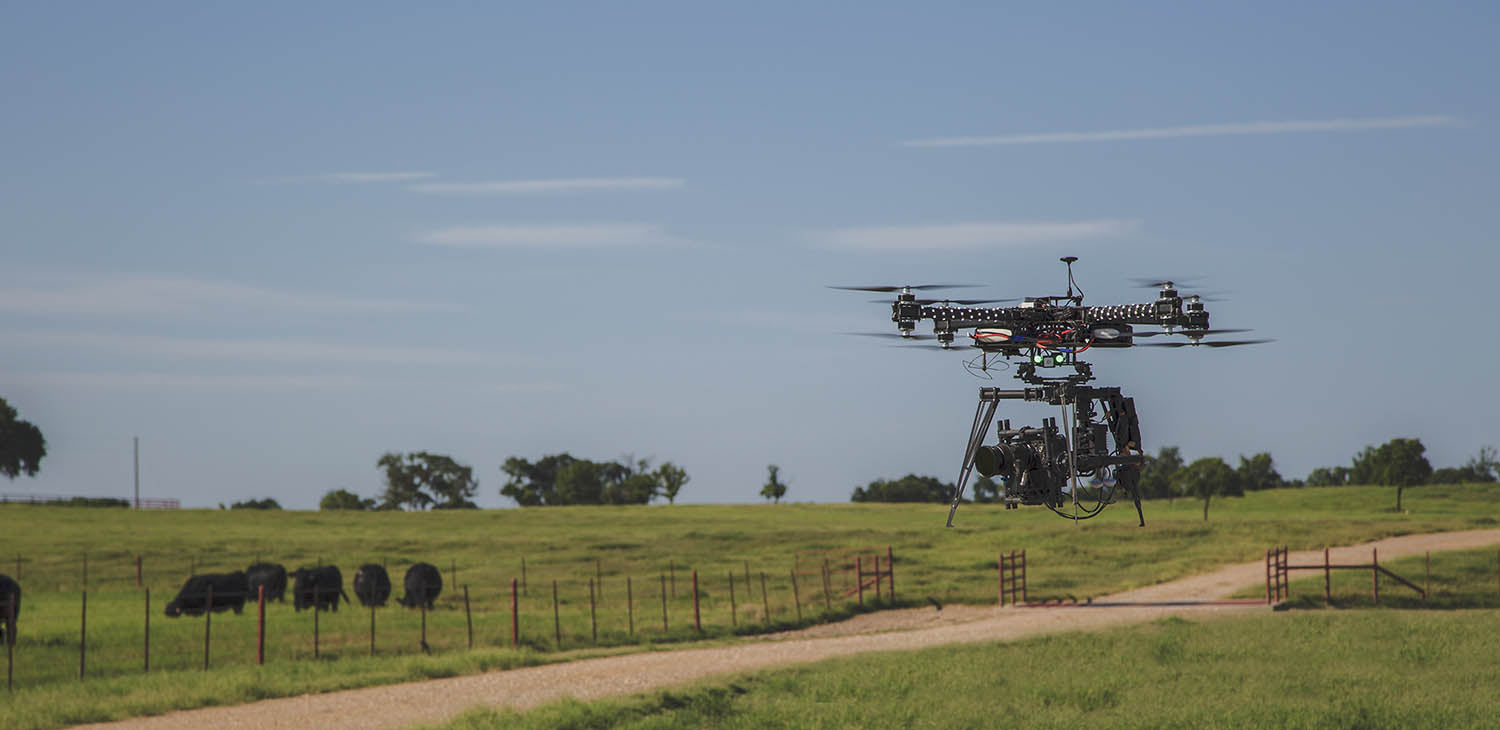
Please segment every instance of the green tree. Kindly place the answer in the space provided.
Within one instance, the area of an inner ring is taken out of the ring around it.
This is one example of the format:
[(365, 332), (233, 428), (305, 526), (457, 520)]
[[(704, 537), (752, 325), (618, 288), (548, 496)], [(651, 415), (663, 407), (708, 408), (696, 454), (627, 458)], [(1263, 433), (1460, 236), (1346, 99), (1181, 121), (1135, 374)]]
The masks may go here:
[(768, 480), (761, 490), (760, 494), (764, 499), (772, 500), (778, 504), (780, 500), (786, 493), (787, 489), (787, 485), (779, 481), (779, 467), (773, 464), (768, 466)]
[(1402, 494), (1405, 487), (1427, 483), (1433, 468), (1424, 456), (1425, 448), (1419, 439), (1405, 438), (1395, 438), (1378, 447), (1366, 447), (1355, 457), (1351, 471), (1351, 483), (1392, 486), (1397, 488), (1396, 511), (1401, 511)]
[[(1004, 490), (1001, 484), (987, 477), (976, 476), (972, 490), (974, 503), (998, 503), (1002, 501)], [(951, 501), (953, 485), (949, 485), (949, 495), (940, 501), (946, 502)]]
[(46, 454), (46, 442), (40, 430), (30, 422), (18, 418), (17, 411), (0, 397), (0, 472), (12, 480), (24, 472), (28, 476), (36, 476), (40, 462)]
[(683, 487), (691, 480), (685, 470), (668, 461), (661, 464), (656, 471), (656, 477), (660, 487), (660, 494), (668, 499), (670, 504), (675, 504), (675, 498)]
[(421, 451), (403, 455), (389, 452), (381, 456), (376, 464), (386, 472), (386, 490), (383, 496), (384, 506), (409, 508), (418, 510), (430, 507), (442, 509), (471, 508), (477, 506), (469, 499), (477, 492), (478, 482), (473, 478), (471, 467), (460, 464), (448, 456)]
[(556, 490), (556, 479), (560, 470), (577, 460), (565, 452), (559, 454), (544, 456), (534, 464), (525, 459), (514, 457), (508, 458), (500, 469), (510, 478), (500, 491), (501, 495), (513, 499), (521, 506), (536, 506), (566, 504), (558, 501)]
[(1337, 467), (1319, 467), (1312, 470), (1307, 477), (1306, 484), (1309, 487), (1343, 486), (1349, 483), (1350, 468), (1339, 466)]
[(1150, 499), (1159, 498), (1172, 498), (1174, 493), (1172, 482), (1174, 475), (1183, 467), (1184, 463), (1177, 446), (1163, 446), (1155, 457), (1147, 459), (1138, 483), (1142, 497)]
[(1495, 449), (1489, 446), (1481, 447), (1478, 454), (1461, 467), (1447, 467), (1436, 469), (1428, 479), (1429, 484), (1490, 483), (1497, 481), (1496, 472), (1497, 465)]
[(1241, 496), (1243, 492), (1237, 475), (1234, 470), (1219, 457), (1206, 457), (1196, 460), (1175, 474), (1173, 480), (1173, 487), (1187, 494), (1203, 498), (1204, 506), (1203, 519), (1207, 521), (1209, 507), (1212, 496)]
[(278, 502), (272, 498), (268, 498), (262, 499), (251, 499), (234, 503), (230, 505), (229, 509), (281, 510), (282, 509)]
[[(851, 496), (852, 502), (947, 502), (953, 498), (954, 485), (944, 483), (934, 477), (909, 474), (896, 480), (874, 480), (864, 487), (856, 487)], [(974, 492), (976, 501), (980, 501), (981, 486), (976, 482)]]
[(1255, 491), (1279, 488), (1286, 484), (1275, 468), (1271, 455), (1265, 451), (1254, 455), (1248, 459), (1242, 455), (1236, 472), (1244, 491)]
[(376, 505), (376, 500), (368, 498), (360, 498), (357, 494), (342, 488), (325, 493), (319, 503), (319, 510), (354, 510), (361, 511), (374, 509)]

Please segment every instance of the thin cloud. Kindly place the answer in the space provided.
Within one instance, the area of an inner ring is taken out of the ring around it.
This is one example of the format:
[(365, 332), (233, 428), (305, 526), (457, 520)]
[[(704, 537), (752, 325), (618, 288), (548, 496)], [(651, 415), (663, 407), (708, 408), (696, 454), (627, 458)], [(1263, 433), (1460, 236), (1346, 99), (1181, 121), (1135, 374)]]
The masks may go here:
[(620, 178), (585, 178), (522, 180), (463, 183), (425, 183), (409, 186), (412, 191), (431, 194), (476, 195), (501, 195), (606, 191), (629, 191), (675, 189), (685, 186), (685, 180), (678, 178), (650, 177), (624, 177)]
[(450, 227), (419, 234), (416, 238), (417, 242), (432, 245), (485, 248), (565, 249), (624, 248), (681, 244), (682, 242), (666, 233), (661, 226), (645, 224), (586, 224), (582, 225), (505, 225)]
[(876, 251), (920, 251), (969, 250), (1115, 237), (1130, 234), (1139, 227), (1139, 221), (1123, 220), (1096, 220), (1069, 222), (978, 222), (922, 226), (894, 226), (845, 228), (816, 234), (815, 239), (824, 247), (838, 249)]
[(903, 141), (902, 147), (954, 147), (1121, 141), (1130, 140), (1239, 135), (1255, 135), (1322, 132), (1341, 132), (1452, 126), (1459, 124), (1459, 120), (1446, 116), (1407, 116), (1380, 118), (1286, 121), (1269, 121), (1088, 132), (1069, 132), (934, 138)]
[(94, 315), (192, 315), (203, 312), (266, 311), (385, 313), (408, 311), (454, 311), (458, 308), (451, 303), (396, 299), (348, 297), (319, 294), (306, 294), (222, 281), (148, 275), (85, 280), (61, 281), (50, 286), (0, 287), (0, 311), (31, 314)]
[(360, 345), (281, 339), (197, 339), (142, 335), (125, 335), (97, 333), (21, 332), (0, 332), (0, 346), (28, 349), (55, 348), (93, 349), (125, 354), (144, 355), (175, 361), (189, 359), (268, 362), (343, 362), (367, 364), (409, 364), (432, 365), (499, 364), (517, 359), (451, 349)]

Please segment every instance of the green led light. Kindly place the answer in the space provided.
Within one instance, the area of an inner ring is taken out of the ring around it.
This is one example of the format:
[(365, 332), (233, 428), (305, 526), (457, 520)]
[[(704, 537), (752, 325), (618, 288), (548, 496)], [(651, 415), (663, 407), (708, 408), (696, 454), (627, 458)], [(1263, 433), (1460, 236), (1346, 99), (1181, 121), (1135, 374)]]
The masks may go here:
[(1044, 359), (1043, 354), (1039, 353), (1034, 354), (1032, 359), (1035, 364), (1042, 364)]
[(1066, 355), (1061, 353), (1055, 355), (1055, 361), (1057, 364), (1061, 364), (1065, 363), (1066, 359)]

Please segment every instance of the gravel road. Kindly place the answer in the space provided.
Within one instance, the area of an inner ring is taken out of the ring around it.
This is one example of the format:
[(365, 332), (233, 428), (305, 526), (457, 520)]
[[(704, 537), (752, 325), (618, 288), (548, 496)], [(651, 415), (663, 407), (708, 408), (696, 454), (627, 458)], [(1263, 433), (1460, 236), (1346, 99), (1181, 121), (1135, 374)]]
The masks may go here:
[[(1140, 623), (1167, 616), (1218, 616), (1268, 611), (1264, 605), (1193, 604), (1221, 599), (1244, 587), (1265, 582), (1262, 560), (1101, 598), (1092, 605), (1040, 608), (955, 606), (887, 611), (731, 646), (617, 656), (469, 676), (269, 700), (239, 706), (206, 708), (83, 727), (116, 730), (181, 730), (257, 728), (294, 729), (389, 728), (441, 722), (477, 704), (522, 709), (567, 697), (584, 700), (649, 691), (717, 676), (869, 652), (917, 649), (951, 644), (1011, 640), (1043, 633), (1095, 629), (1129, 623)], [(1371, 547), (1379, 548), (1382, 560), (1421, 553), (1469, 549), (1500, 543), (1500, 530), (1470, 531), (1406, 536), (1332, 550), (1333, 562), (1368, 562)], [(1322, 551), (1291, 553), (1289, 563), (1322, 562)]]

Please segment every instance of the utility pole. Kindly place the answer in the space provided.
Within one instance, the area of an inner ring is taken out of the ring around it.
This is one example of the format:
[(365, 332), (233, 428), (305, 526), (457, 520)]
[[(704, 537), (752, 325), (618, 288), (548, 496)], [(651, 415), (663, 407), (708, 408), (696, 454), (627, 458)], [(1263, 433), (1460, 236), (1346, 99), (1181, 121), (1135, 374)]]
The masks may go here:
[(133, 437), (133, 447), (134, 465), (133, 469), (134, 479), (134, 506), (136, 510), (140, 510), (139, 481), (139, 437)]

